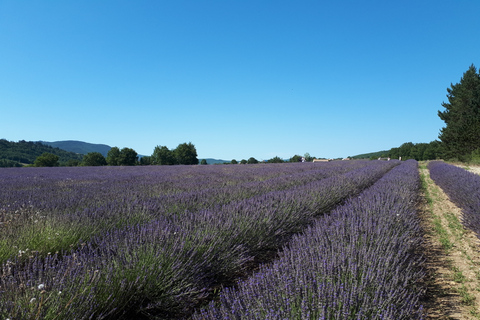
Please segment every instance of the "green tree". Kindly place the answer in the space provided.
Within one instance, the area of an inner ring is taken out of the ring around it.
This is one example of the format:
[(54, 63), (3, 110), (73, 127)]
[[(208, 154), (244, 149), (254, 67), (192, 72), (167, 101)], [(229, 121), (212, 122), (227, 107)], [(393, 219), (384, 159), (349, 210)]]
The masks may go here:
[(301, 162), (302, 160), (302, 156), (298, 155), (295, 155), (289, 159), (289, 162)]
[(118, 166), (120, 162), (120, 150), (117, 146), (113, 147), (108, 151), (106, 159), (107, 164), (111, 166)]
[(67, 161), (65, 165), (70, 167), (79, 166), (81, 163), (81, 161), (75, 159), (71, 159)]
[(23, 166), (19, 163), (15, 161), (6, 159), (0, 159), (0, 167), (21, 167)]
[(414, 144), (411, 142), (405, 142), (407, 143), (403, 143), (398, 149), (399, 155), (399, 157), (402, 157), (402, 160), (413, 159), (414, 159), (414, 154), (412, 154), (413, 148), (414, 148)]
[(422, 160), (434, 160), (442, 158), (442, 145), (440, 141), (436, 140), (430, 142), (425, 150), (424, 155), (424, 159)]
[(207, 165), (208, 164), (206, 160), (207, 159), (202, 159), (200, 163), (202, 165)]
[(412, 151), (412, 155), (415, 160), (419, 161), (428, 160), (426, 159), (425, 158), (425, 152), (427, 149), (429, 145), (428, 143), (416, 143)]
[(308, 162), (312, 162), (314, 158), (315, 157), (311, 156), (308, 152), (304, 154), (305, 161)]
[(133, 166), (137, 164), (138, 159), (138, 155), (136, 151), (130, 148), (124, 148), (120, 149), (119, 164), (119, 165), (124, 166)]
[(443, 111), (438, 111), (438, 116), (445, 122), (446, 126), (440, 130), (439, 138), (442, 142), (444, 146), (445, 156), (448, 159), (457, 158), (464, 161), (466, 157), (470, 156), (472, 152), (478, 148), (480, 139), (480, 75), (473, 64), (472, 64), (457, 84), (451, 84), (451, 88), (447, 88), (447, 93), (448, 103), (444, 102), (441, 105), (446, 109)]
[[(401, 156), (400, 152), (400, 148), (396, 147), (389, 150), (387, 154), (391, 159), (399, 159), (400, 155)], [(373, 157), (373, 159), (377, 158), (379, 157)], [(404, 159), (405, 160), (406, 160), (405, 156)]]
[(237, 160), (233, 159), (231, 160), (231, 164), (238, 164)]
[(239, 162), (242, 164), (246, 164), (249, 162), (247, 160), (243, 159)]
[(152, 163), (152, 158), (149, 156), (144, 156), (140, 158), (139, 163), (141, 165), (151, 165)]
[(37, 167), (54, 167), (59, 165), (59, 156), (49, 153), (46, 153), (46, 152), (36, 158), (34, 162), (34, 166)]
[(175, 164), (175, 158), (173, 152), (174, 151), (169, 150), (169, 148), (165, 146), (156, 146), (153, 153), (151, 157), (152, 159), (152, 164), (157, 165), (171, 165)]
[(268, 160), (266, 161), (269, 163), (284, 163), (284, 160), (277, 156), (275, 156), (275, 157)]
[(107, 162), (105, 158), (101, 153), (97, 152), (91, 152), (84, 155), (82, 162), (82, 166), (102, 166), (107, 165)]
[(253, 157), (250, 157), (247, 162), (249, 164), (257, 164), (258, 162), (258, 160)]
[(183, 143), (178, 145), (174, 152), (175, 157), (178, 164), (189, 165), (196, 165), (200, 162), (199, 161), (197, 157), (197, 152), (195, 146), (190, 142), (188, 143)]

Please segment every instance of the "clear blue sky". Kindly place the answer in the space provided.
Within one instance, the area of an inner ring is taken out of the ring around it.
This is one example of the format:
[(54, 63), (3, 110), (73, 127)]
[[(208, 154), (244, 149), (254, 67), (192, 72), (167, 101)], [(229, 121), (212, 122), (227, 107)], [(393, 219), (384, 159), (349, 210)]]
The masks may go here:
[(393, 1), (378, 0), (352, 1), (170, 0), (39, 1), (0, 0), (0, 137), (9, 140), (46, 141), (75, 140), (132, 148), (140, 154), (150, 155), (158, 144), (174, 149), (180, 143), (193, 142), (200, 158), (247, 159), (252, 156), (260, 160), (306, 153), (319, 157), (341, 157), (389, 149), (405, 142), (429, 142), (438, 138), (439, 130), (444, 124), (437, 116), (451, 83), (457, 83), (471, 64), (480, 67), (480, 0), (415, 0)]

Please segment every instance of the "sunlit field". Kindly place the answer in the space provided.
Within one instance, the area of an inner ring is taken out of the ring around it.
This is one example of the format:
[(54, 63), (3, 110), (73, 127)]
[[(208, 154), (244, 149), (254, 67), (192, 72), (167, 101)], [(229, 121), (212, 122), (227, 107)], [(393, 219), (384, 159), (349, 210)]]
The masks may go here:
[(334, 161), (326, 163), (297, 163), (242, 165), (114, 167), (9, 168), (0, 170), (0, 302), (0, 318), (9, 319), (279, 319), (422, 319), (422, 309), (419, 299), (424, 294), (422, 260), (418, 248), (421, 234), (415, 212), (420, 183), (416, 160), (404, 161)]

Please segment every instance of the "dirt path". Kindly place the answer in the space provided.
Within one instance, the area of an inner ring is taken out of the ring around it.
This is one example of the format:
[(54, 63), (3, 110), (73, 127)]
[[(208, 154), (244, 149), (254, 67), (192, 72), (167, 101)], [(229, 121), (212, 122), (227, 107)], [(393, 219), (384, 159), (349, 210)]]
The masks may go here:
[(427, 258), (427, 266), (429, 270), (427, 300), (422, 302), (428, 314), (427, 319), (480, 319), (480, 241), (473, 232), (464, 228), (461, 223), (461, 210), (453, 204), (442, 190), (430, 179), (428, 169), (421, 164), (420, 171), (424, 185), (424, 203), (420, 212), (425, 233), (425, 251)]
[(480, 166), (475, 166), (477, 165), (473, 166), (469, 165), (469, 166), (458, 164), (460, 165), (456, 165), (458, 166), (466, 169), (467, 170), (477, 174), (480, 174)]

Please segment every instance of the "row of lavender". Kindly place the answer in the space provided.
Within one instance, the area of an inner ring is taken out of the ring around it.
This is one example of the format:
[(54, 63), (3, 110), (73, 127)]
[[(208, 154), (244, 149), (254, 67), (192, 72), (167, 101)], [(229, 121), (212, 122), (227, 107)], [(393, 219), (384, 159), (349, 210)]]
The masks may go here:
[(295, 237), (283, 250), (280, 258), (272, 264), (261, 267), (259, 272), (239, 284), (237, 289), (225, 288), (220, 296), (220, 301), (195, 314), (193, 319), (331, 319), (420, 319), (424, 316), (419, 301), (424, 291), (423, 282), (422, 259), (417, 251), (421, 242), (421, 233), (415, 210), (419, 187), (419, 178), (416, 161), (409, 160), (388, 173), (374, 185), (336, 209), (329, 215), (322, 216), (302, 234)]
[(430, 176), (435, 183), (443, 189), (443, 190), (456, 205), (461, 208), (463, 213), (462, 222), (476, 233), (480, 238), (480, 176), (464, 169), (441, 161), (433, 161), (428, 163), (428, 168), (430, 172)]
[(181, 214), (155, 216), (146, 223), (117, 228), (97, 235), (75, 250), (44, 256), (38, 254), (27, 260), (13, 260), (3, 264), (0, 272), (0, 316), (13, 319), (59, 319), (72, 318), (77, 319), (132, 318), (140, 315), (169, 318), (186, 314), (221, 284), (231, 280), (255, 259), (259, 259), (264, 253), (286, 243), (292, 234), (301, 230), (316, 216), (329, 210), (351, 195), (359, 192), (373, 183), (399, 162), (372, 161), (361, 165), (356, 169), (282, 190), (276, 190), (240, 200)]
[(38, 168), (5, 169), (0, 172), (0, 181), (2, 188), (0, 195), (0, 227), (4, 226), (0, 235), (0, 263), (5, 261), (20, 251), (56, 252), (76, 246), (80, 239), (87, 240), (93, 235), (102, 233), (114, 227), (143, 223), (160, 216), (180, 214), (186, 211), (192, 212), (242, 200), (277, 190), (283, 190), (366, 166), (368, 162), (358, 162), (346, 163), (337, 162), (323, 165), (301, 164), (253, 166), (191, 166), (159, 167), (111, 168)]

